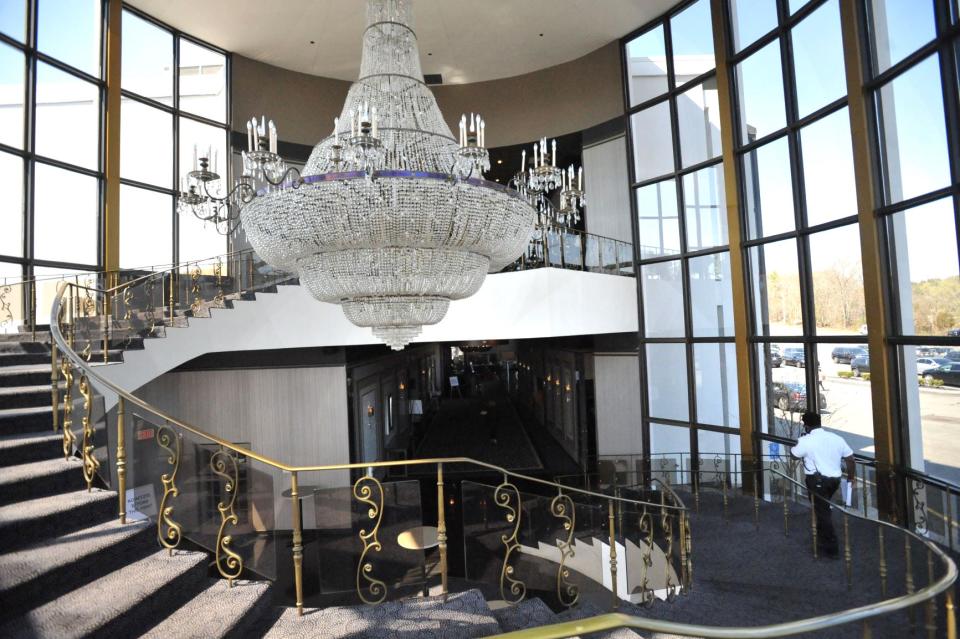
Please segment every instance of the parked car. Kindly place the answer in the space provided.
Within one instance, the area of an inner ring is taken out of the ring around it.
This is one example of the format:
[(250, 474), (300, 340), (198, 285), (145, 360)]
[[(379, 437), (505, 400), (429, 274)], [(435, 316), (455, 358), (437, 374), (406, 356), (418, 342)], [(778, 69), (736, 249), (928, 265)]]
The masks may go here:
[(783, 349), (782, 362), (784, 366), (790, 365), (792, 366), (801, 367), (801, 368), (805, 366), (805, 354), (803, 348), (792, 347)]
[(950, 360), (945, 358), (933, 357), (917, 357), (917, 373), (921, 375), (925, 373), (926, 371), (937, 368), (950, 363)]
[(769, 347), (769, 354), (768, 358), (769, 366), (773, 368), (779, 368), (783, 362), (783, 358), (779, 348), (774, 345)]
[[(801, 412), (807, 410), (806, 403), (807, 398), (805, 384), (797, 382), (773, 382), (770, 397), (770, 401), (773, 406), (785, 412)], [(824, 394), (820, 392), (819, 397), (821, 411), (827, 407), (827, 402)]]
[(947, 331), (947, 336), (952, 337), (960, 337), (960, 328), (955, 328)]
[(941, 380), (945, 385), (956, 386), (960, 386), (960, 362), (952, 362), (938, 368), (930, 370), (924, 373), (924, 380), (929, 384), (934, 380)]
[(951, 361), (960, 361), (960, 350), (955, 349), (950, 351), (946, 353), (945, 358)]
[(838, 346), (833, 349), (831, 355), (834, 363), (842, 363), (849, 364), (856, 356), (866, 356), (868, 352), (860, 347), (854, 346)]
[(859, 377), (863, 373), (870, 373), (870, 360), (869, 355), (858, 355), (850, 362), (851, 370), (855, 377)]

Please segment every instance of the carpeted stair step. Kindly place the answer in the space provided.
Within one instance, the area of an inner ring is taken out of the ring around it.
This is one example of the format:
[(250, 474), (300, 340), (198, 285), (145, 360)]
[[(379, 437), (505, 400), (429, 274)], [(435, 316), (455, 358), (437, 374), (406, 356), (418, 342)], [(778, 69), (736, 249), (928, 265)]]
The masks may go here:
[(28, 334), (6, 334), (0, 335), (0, 355), (7, 354), (32, 353), (50, 353), (50, 338), (41, 340), (39, 333), (36, 341)]
[(0, 504), (10, 504), (18, 501), (75, 491), (87, 487), (82, 475), (82, 462), (76, 458), (66, 459), (56, 458), (9, 466), (0, 468)]
[(208, 587), (141, 637), (152, 639), (169, 639), (174, 636), (180, 639), (220, 639), (250, 637), (253, 624), (270, 608), (271, 583), (260, 581), (235, 581), (231, 589), (225, 579), (217, 579)]
[(48, 359), (47, 363), (16, 366), (12, 366), (4, 368), (0, 368), (0, 388), (24, 386), (37, 386), (47, 383), (49, 392), (49, 386), (51, 382), (51, 365)]
[(45, 364), (49, 365), (51, 361), (51, 355), (48, 347), (45, 351), (27, 352), (20, 351), (8, 352), (0, 352), (0, 367), (2, 367), (41, 364)]
[(155, 625), (194, 596), (206, 581), (206, 565), (209, 559), (205, 553), (177, 551), (171, 556), (162, 550), (108, 574), (11, 620), (0, 626), (0, 636), (10, 639), (43, 638), (72, 639), (84, 637), (131, 637)]
[(0, 342), (7, 343), (32, 343), (49, 344), (51, 340), (48, 324), (37, 324), (35, 331), (28, 326), (18, 326), (18, 333), (7, 333), (0, 336)]
[(0, 467), (10, 466), (42, 460), (57, 456), (61, 449), (62, 435), (51, 430), (39, 432), (11, 435), (0, 435)]
[(26, 408), (18, 408), (0, 409), (0, 436), (18, 434), (33, 433), (47, 431), (52, 432), (52, 407), (49, 401), (46, 405)]
[(14, 386), (0, 387), (0, 409), (9, 408), (22, 408), (42, 406), (51, 403), (51, 383), (48, 377), (46, 384), (42, 384), (27, 386)]
[(23, 611), (51, 601), (92, 580), (103, 576), (129, 563), (139, 560), (156, 550), (156, 527), (144, 522), (122, 524), (116, 519), (107, 522), (44, 541), (25, 548), (0, 555), (0, 597), (7, 605), (0, 607), (0, 620), (6, 620)]
[(502, 632), (509, 632), (537, 627), (558, 622), (555, 613), (539, 598), (526, 599), (515, 605), (504, 605), (493, 609), (492, 613), (499, 624)]
[(0, 546), (5, 552), (29, 545), (41, 540), (63, 535), (98, 523), (102, 523), (115, 516), (117, 507), (117, 498), (115, 493), (95, 488), (90, 492), (83, 490), (23, 501), (8, 505), (0, 506)]
[(464, 639), (500, 634), (500, 627), (478, 589), (450, 594), (446, 602), (439, 596), (387, 602), (366, 606), (335, 606), (322, 609), (308, 609), (303, 617), (298, 616), (295, 608), (287, 608), (264, 636), (270, 639), (314, 638), (339, 639), (362, 637), (369, 639), (418, 639), (425, 636)]

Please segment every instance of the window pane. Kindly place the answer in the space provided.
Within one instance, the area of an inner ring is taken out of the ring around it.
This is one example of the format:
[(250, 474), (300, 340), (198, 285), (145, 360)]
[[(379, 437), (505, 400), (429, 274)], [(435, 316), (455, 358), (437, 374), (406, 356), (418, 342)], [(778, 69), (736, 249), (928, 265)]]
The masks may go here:
[(817, 330), (817, 334), (845, 334), (865, 332), (866, 322), (864, 299), (859, 226), (854, 224), (811, 235), (809, 239)]
[(678, 126), (681, 145), (682, 166), (688, 167), (718, 156), (722, 153), (720, 136), (721, 128), (716, 81), (714, 77), (678, 96), (677, 101)]
[(857, 455), (874, 457), (874, 433), (873, 429), (871, 383), (869, 379), (869, 357), (854, 359), (854, 367), (859, 370), (857, 378), (841, 378), (836, 373), (851, 368), (845, 364), (833, 364), (830, 353), (838, 346), (834, 343), (819, 343), (814, 346), (820, 368), (819, 381), (820, 386), (819, 395), (820, 412), (824, 428), (841, 436)]
[(635, 181), (639, 182), (662, 175), (673, 172), (674, 166), (671, 118), (668, 101), (664, 101), (630, 116), (630, 125), (632, 133), (635, 175)]
[[(194, 148), (196, 144), (198, 157), (210, 154), (211, 168), (226, 178), (227, 173), (226, 134), (224, 129), (199, 123), (186, 118), (180, 118), (180, 152), (179, 159), (181, 176), (192, 169), (194, 160)], [(179, 260), (183, 262), (207, 258), (222, 254), (226, 251), (226, 238), (218, 233), (212, 224), (202, 222), (190, 215), (181, 215), (179, 234)], [(224, 182), (220, 180), (221, 195)]]
[(226, 61), (225, 56), (181, 38), (178, 74), (179, 80), (180, 108), (203, 117), (222, 122), (226, 122)]
[(693, 337), (711, 337), (730, 336), (734, 334), (730, 261), (729, 252), (724, 252), (689, 259), (689, 272), (690, 302), (692, 317)]
[(751, 238), (764, 237), (794, 230), (796, 226), (794, 214), (793, 196), (788, 144), (786, 138), (781, 138), (754, 150), (743, 157), (748, 230)]
[(675, 471), (689, 469), (690, 437), (692, 431), (687, 427), (650, 423), (650, 440), (651, 454), (655, 456), (653, 463), (653, 476), (663, 481), (668, 479), (672, 484), (681, 483), (689, 480), (686, 476)]
[(173, 37), (171, 33), (125, 10), (122, 19), (122, 88), (169, 105), (173, 104), (172, 94), (173, 88)]
[(36, 147), (37, 154), (91, 169), (97, 169), (99, 161), (99, 90), (97, 86), (43, 63), (37, 64)]
[(876, 73), (880, 74), (935, 37), (934, 3), (930, 0), (869, 0), (868, 5), (872, 30), (872, 46)]
[(640, 245), (638, 253), (641, 260), (667, 254), (678, 254), (680, 250), (680, 238), (677, 205), (676, 182), (671, 179), (636, 189), (638, 220), (638, 233)]
[(681, 263), (679, 259), (642, 266), (641, 270), (645, 333), (646, 337), (682, 337), (684, 333), (684, 316)]
[(23, 148), (24, 106), (24, 88), (25, 58), (23, 54), (12, 47), (0, 43), (0, 142), (17, 148)]
[(121, 107), (121, 177), (167, 188), (174, 186), (173, 171), (173, 124), (172, 115), (130, 99), (123, 99)]
[(130, 268), (165, 265), (173, 262), (172, 239), (172, 223), (173, 209), (171, 196), (125, 185), (120, 186), (120, 268)]
[(746, 47), (777, 26), (777, 15), (776, 0), (730, 0), (731, 22), (735, 49), (738, 51)]
[[(735, 428), (739, 426), (739, 412), (737, 392), (737, 369), (735, 345), (731, 343), (699, 343), (694, 345), (694, 370), (696, 390), (697, 422), (714, 425)], [(711, 448), (706, 448), (710, 452), (721, 452)]]
[(672, 50), (675, 81), (675, 85), (680, 85), (714, 68), (715, 64), (710, 4), (709, 0), (699, 0), (671, 19)]
[(666, 419), (685, 420), (689, 419), (686, 353), (684, 344), (664, 343), (646, 344), (649, 409), (651, 417), (657, 417)]
[(98, 235), (98, 181), (94, 178), (43, 164), (38, 162), (35, 166), (35, 225), (35, 256), (39, 259), (97, 265)]
[(779, 41), (773, 41), (736, 66), (736, 74), (738, 94), (739, 119), (742, 143), (749, 143), (785, 126), (785, 115), (782, 73)]
[(48, 323), (53, 303), (56, 296), (56, 290), (60, 281), (67, 280), (85, 286), (97, 286), (96, 275), (88, 271), (74, 270), (57, 267), (38, 267), (33, 268), (34, 276), (38, 279), (35, 300), (35, 306), (39, 323)]
[(100, 76), (101, 27), (100, 0), (38, 0), (38, 50), (92, 75)]
[[(802, 343), (788, 343), (776, 344), (765, 343), (756, 345), (758, 368), (758, 378), (757, 383), (759, 411), (761, 416), (760, 432), (795, 440), (804, 432), (800, 419), (801, 415), (806, 409), (806, 385), (804, 369), (794, 364), (806, 360)], [(783, 361), (784, 354), (789, 358), (790, 366)]]
[(628, 43), (626, 49), (630, 99), (631, 106), (639, 104), (647, 100), (662, 94), (667, 91), (667, 70), (663, 26), (658, 27), (636, 38)]
[(960, 440), (955, 436), (960, 422), (960, 403), (957, 399), (957, 391), (960, 386), (960, 349), (956, 346), (904, 346), (900, 350), (904, 395), (903, 402), (907, 409), (907, 423), (910, 445), (910, 465), (915, 469), (954, 483), (960, 483)]
[(0, 255), (14, 256), (21, 257), (23, 253), (23, 160), (17, 156), (0, 152), (0, 230)]
[(834, 0), (821, 6), (795, 26), (792, 31), (792, 42), (797, 94), (798, 117), (802, 117), (846, 94), (846, 84), (838, 2)]
[(848, 108), (844, 108), (801, 129), (800, 137), (802, 152), (807, 214), (807, 224), (811, 226), (843, 217), (857, 215), (857, 205)]
[(892, 215), (887, 219), (887, 231), (892, 245), (891, 259), (895, 261), (892, 267), (895, 279), (902, 326), (901, 330), (903, 335), (946, 335), (949, 330), (960, 328), (960, 269), (957, 250), (957, 231), (951, 199), (946, 198)]
[(726, 479), (735, 485), (740, 482), (736, 458), (731, 456), (740, 454), (740, 436), (705, 430), (698, 430), (698, 451), (700, 456), (701, 482), (705, 484), (716, 484), (724, 475), (717, 477), (717, 472), (723, 473), (730, 472)]
[(882, 150), (885, 172), (885, 190), (888, 203), (893, 203), (932, 191), (950, 183), (939, 63), (935, 53), (879, 89), (879, 108), (883, 143)]
[(791, 15), (795, 13), (809, 2), (811, 0), (789, 0), (789, 10)]
[(0, 31), (13, 38), (24, 43), (26, 28), (26, 0), (4, 0), (4, 2), (0, 2)]
[(728, 244), (727, 217), (722, 164), (717, 164), (683, 176), (683, 189), (687, 243), (687, 250), (692, 251)]
[(803, 333), (799, 279), (799, 273), (796, 242), (790, 239), (750, 248), (750, 258), (753, 281), (752, 285), (755, 307), (755, 318), (758, 335), (799, 335)]

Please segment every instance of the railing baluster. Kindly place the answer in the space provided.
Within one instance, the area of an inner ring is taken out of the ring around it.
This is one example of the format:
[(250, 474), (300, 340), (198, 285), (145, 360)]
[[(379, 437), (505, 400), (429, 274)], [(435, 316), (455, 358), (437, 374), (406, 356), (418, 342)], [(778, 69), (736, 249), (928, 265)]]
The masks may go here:
[[(927, 600), (926, 611), (926, 628), (928, 639), (936, 639), (936, 601), (935, 597), (931, 597)], [(932, 552), (928, 549), (927, 553), (928, 585), (934, 582), (934, 571), (933, 556)]]
[(232, 588), (234, 580), (242, 574), (243, 568), (243, 561), (241, 556), (231, 548), (232, 536), (224, 534), (227, 525), (237, 526), (239, 520), (234, 508), (238, 491), (239, 469), (236, 457), (230, 452), (222, 448), (211, 456), (210, 467), (214, 474), (225, 480), (224, 490), (229, 496), (227, 500), (222, 499), (218, 501), (217, 508), (222, 519), (218, 531), (215, 552), (215, 564), (221, 575), (228, 580), (228, 587)]
[[(911, 543), (911, 537), (908, 533), (904, 535), (905, 543), (905, 586), (907, 594), (912, 594), (915, 589), (913, 575)], [(912, 605), (908, 610), (909, 618), (911, 629), (915, 626), (915, 611)]]
[(168, 501), (179, 496), (179, 490), (176, 484), (176, 476), (180, 465), (182, 449), (182, 436), (171, 428), (168, 423), (157, 430), (156, 439), (158, 445), (168, 453), (167, 462), (172, 468), (171, 472), (162, 474), (160, 479), (163, 489), (163, 495), (158, 512), (157, 523), (158, 540), (160, 544), (168, 550), (168, 554), (172, 556), (172, 551), (178, 546), (182, 538), (182, 526), (171, 518), (175, 507)]
[(116, 423), (117, 425), (117, 438), (116, 463), (118, 482), (118, 508), (120, 523), (125, 525), (126, 521), (126, 457), (125, 434), (125, 400), (122, 396), (118, 398)]
[(65, 460), (67, 460), (73, 455), (73, 445), (76, 438), (72, 430), (72, 421), (73, 399), (72, 391), (73, 385), (73, 374), (69, 359), (62, 356), (61, 363), (61, 373), (65, 382), (65, 388), (63, 400), (63, 417), (61, 422), (61, 426), (63, 434), (62, 443), (62, 448)]
[(441, 592), (445, 601), (448, 594), (447, 539), (447, 532), (445, 518), (445, 507), (444, 490), (443, 467), (443, 463), (437, 463), (437, 491), (438, 515), (437, 536), (440, 559), (441, 585)]
[(957, 639), (957, 628), (955, 607), (954, 600), (954, 585), (947, 589), (945, 596), (946, 622), (948, 639)]
[(53, 432), (56, 433), (59, 427), (59, 380), (58, 353), (56, 342), (54, 340), (51, 345), (51, 390), (52, 412), (52, 420)]
[(848, 591), (852, 589), (852, 550), (850, 541), (849, 524), (849, 516), (845, 510), (841, 510), (843, 518), (844, 550), (844, 564), (847, 587)]
[(91, 391), (87, 376), (84, 372), (80, 378), (78, 389), (83, 399), (82, 432), (81, 454), (82, 460), (82, 471), (87, 487), (87, 492), (92, 491), (92, 484), (100, 465), (94, 454), (94, 431), (92, 423), (92, 410)]
[(292, 554), (294, 566), (294, 573), (296, 604), (298, 616), (303, 616), (303, 591), (302, 568), (303, 553), (301, 515), (298, 487), (298, 478), (297, 471), (292, 471), (291, 477), (292, 531)]
[(883, 530), (883, 526), (878, 526), (879, 569), (881, 593), (883, 598), (886, 598), (887, 590), (887, 573), (886, 554)]
[(811, 527), (812, 545), (813, 555), (814, 559), (818, 559), (819, 555), (816, 516), (816, 501), (817, 497), (816, 494), (810, 491), (811, 522), (810, 527)]
[[(614, 610), (619, 609), (619, 601), (617, 575), (617, 560), (616, 541), (615, 520), (613, 500), (608, 500), (608, 516), (609, 538), (610, 547), (609, 554), (612, 596), (612, 606)], [(667, 563), (669, 567), (669, 558)]]
[[(374, 604), (382, 602), (386, 596), (386, 583), (373, 577), (373, 564), (369, 561), (367, 556), (370, 551), (380, 552), (382, 545), (378, 538), (379, 529), (382, 519), (384, 504), (384, 491), (381, 483), (373, 475), (371, 466), (365, 475), (361, 476), (353, 485), (353, 495), (355, 499), (368, 506), (367, 513), (368, 518), (374, 522), (372, 527), (369, 531), (365, 528), (359, 529), (359, 537), (364, 546), (358, 562), (356, 578), (356, 588), (358, 596), (365, 604)], [(370, 599), (364, 594), (364, 590), (370, 593)], [(362, 579), (369, 583), (362, 587)]]

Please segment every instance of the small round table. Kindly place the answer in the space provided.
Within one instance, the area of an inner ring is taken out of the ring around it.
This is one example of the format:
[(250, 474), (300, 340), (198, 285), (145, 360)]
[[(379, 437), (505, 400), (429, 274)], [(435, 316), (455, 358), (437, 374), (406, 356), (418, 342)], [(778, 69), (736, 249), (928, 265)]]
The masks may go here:
[(397, 542), (400, 547), (410, 550), (422, 550), (435, 547), (439, 545), (437, 528), (433, 526), (416, 526), (400, 533), (397, 538)]

